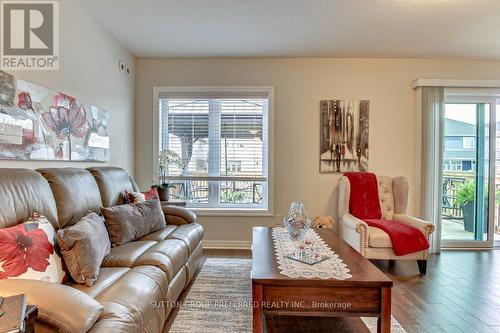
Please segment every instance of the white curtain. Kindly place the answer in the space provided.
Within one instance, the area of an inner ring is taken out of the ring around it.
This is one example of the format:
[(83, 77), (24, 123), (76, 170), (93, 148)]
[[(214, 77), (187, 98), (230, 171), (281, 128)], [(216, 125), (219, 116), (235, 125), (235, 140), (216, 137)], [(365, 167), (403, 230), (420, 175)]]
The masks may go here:
[(432, 236), (431, 252), (438, 253), (441, 251), (441, 221), (442, 199), (442, 179), (443, 157), (444, 87), (419, 87), (417, 93), (421, 114), (421, 153), (420, 176), (420, 212), (421, 218), (435, 224), (435, 231)]

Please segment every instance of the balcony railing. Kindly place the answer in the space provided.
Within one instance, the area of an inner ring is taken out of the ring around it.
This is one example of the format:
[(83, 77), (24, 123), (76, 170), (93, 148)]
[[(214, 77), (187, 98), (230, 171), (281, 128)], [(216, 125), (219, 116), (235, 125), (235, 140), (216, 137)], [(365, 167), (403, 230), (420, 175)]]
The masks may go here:
[[(263, 182), (259, 181), (225, 181), (217, 180), (219, 191), (219, 200), (221, 204), (263, 204)], [(211, 180), (176, 180), (168, 182), (176, 187), (170, 190), (171, 199), (178, 199), (185, 200), (189, 203), (196, 204), (204, 204), (208, 203), (209, 197), (209, 182), (215, 182)]]

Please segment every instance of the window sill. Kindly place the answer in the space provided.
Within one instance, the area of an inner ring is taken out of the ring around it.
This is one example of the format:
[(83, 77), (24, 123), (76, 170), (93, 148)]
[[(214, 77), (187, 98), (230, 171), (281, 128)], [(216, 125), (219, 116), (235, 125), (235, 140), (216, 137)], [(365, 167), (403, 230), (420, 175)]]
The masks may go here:
[(264, 209), (225, 209), (215, 208), (211, 209), (207, 208), (185, 207), (188, 209), (193, 211), (199, 216), (211, 216), (234, 217), (270, 217), (274, 216), (270, 210)]

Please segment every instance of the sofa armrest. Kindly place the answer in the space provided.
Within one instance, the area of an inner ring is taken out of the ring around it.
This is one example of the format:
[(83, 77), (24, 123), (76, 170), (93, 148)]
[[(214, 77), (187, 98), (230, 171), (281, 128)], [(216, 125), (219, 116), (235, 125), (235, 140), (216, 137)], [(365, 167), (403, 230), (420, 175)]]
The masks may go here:
[(368, 225), (363, 221), (357, 218), (350, 214), (345, 214), (342, 218), (342, 223), (349, 228), (359, 233), (366, 232), (368, 231)]
[(68, 286), (44, 281), (21, 279), (6, 279), (0, 281), (0, 294), (6, 297), (21, 294), (25, 294), (27, 298), (27, 302), (38, 306), (39, 315), (37, 319), (56, 328), (59, 332), (78, 333), (84, 333), (88, 331), (99, 318), (103, 310), (103, 306), (98, 302), (83, 292)]
[(194, 223), (197, 218), (195, 213), (190, 210), (186, 209), (182, 207), (168, 205), (167, 203), (162, 203), (162, 210), (165, 215), (166, 220), (167, 224), (180, 225)]
[(431, 235), (434, 230), (434, 225), (431, 223), (411, 216), (404, 214), (394, 214), (394, 220), (398, 221), (407, 225), (415, 228), (421, 231), (427, 238)]

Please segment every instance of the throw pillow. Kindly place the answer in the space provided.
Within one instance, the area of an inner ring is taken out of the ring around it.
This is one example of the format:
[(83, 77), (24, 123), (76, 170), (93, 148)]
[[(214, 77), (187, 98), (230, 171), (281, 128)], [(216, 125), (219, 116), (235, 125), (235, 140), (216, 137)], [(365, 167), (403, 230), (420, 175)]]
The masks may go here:
[(26, 222), (7, 228), (0, 229), (0, 279), (29, 279), (60, 283), (65, 279), (65, 273), (62, 267), (62, 262), (61, 257), (56, 250), (56, 241), (55, 230), (47, 218), (37, 213), (34, 213)]
[(74, 225), (58, 230), (57, 235), (57, 239), (68, 270), (72, 278), (78, 283), (86, 284), (91, 287), (98, 276), (101, 264), (104, 257), (109, 254), (111, 245), (107, 231), (102, 218), (92, 211)]
[(118, 246), (137, 239), (153, 232), (163, 229), (166, 225), (165, 218), (159, 200), (151, 200), (133, 204), (128, 204), (105, 208), (101, 208), (102, 216), (103, 214), (110, 238), (113, 247)]
[(152, 188), (148, 191), (144, 192), (126, 192), (126, 197), (127, 203), (134, 204), (145, 201), (150, 200), (158, 199), (159, 197), (158, 192), (156, 188)]

